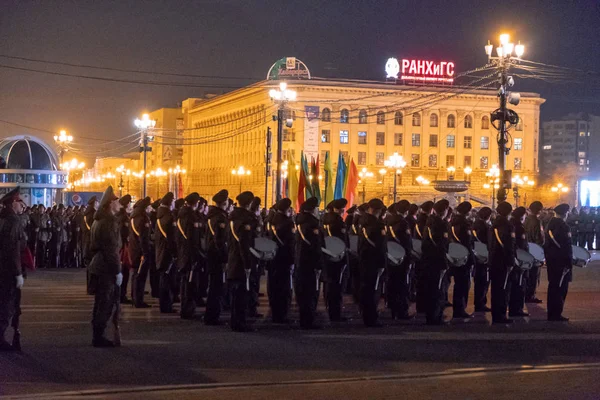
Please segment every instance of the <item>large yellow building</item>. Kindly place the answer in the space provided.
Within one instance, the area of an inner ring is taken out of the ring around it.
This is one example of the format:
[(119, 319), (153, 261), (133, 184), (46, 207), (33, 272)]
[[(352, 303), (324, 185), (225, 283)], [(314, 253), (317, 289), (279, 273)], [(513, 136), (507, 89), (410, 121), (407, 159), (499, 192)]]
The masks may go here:
[[(340, 151), (345, 159), (353, 158), (359, 170), (366, 168), (375, 175), (358, 184), (359, 200), (365, 189), (365, 198), (378, 197), (389, 200), (393, 179), (391, 172), (383, 174), (384, 162), (393, 153), (398, 152), (407, 163), (400, 177), (398, 188), (399, 197), (418, 201), (440, 195), (432, 187), (419, 184), (418, 176), (430, 181), (450, 179), (448, 167), (455, 167), (452, 179), (471, 181), (469, 192), (471, 198), (484, 202), (489, 200), (491, 191), (483, 188), (488, 179), (485, 174), (492, 165), (498, 163), (497, 132), (490, 122), (490, 113), (498, 107), (497, 90), (455, 86), (431, 87), (347, 80), (303, 79), (311, 75), (290, 73), (286, 77), (288, 88), (297, 91), (297, 100), (285, 104), (285, 117), (293, 120), (292, 128), (284, 128), (283, 140), (284, 160), (292, 154), (297, 162), (302, 151), (323, 161), (325, 152), (330, 151), (335, 169)], [(190, 98), (181, 103), (185, 129), (183, 141), (183, 165), (187, 170), (185, 192), (197, 191), (206, 198), (225, 187), (234, 195), (241, 190), (251, 190), (263, 198), (265, 191), (265, 160), (267, 127), (273, 131), (273, 174), (269, 180), (268, 203), (272, 202), (277, 149), (276, 135), (277, 125), (273, 118), (279, 106), (269, 97), (269, 89), (278, 89), (280, 80), (269, 79), (226, 94), (209, 98)], [(521, 93), (521, 103), (514, 108), (521, 118), (521, 122), (511, 130), (511, 150), (505, 165), (516, 175), (535, 177), (538, 170), (539, 123), (540, 105), (545, 101), (536, 93)], [(231, 172), (242, 165), (251, 171), (251, 175), (237, 176)], [(473, 171), (468, 177), (464, 172), (466, 166)]]

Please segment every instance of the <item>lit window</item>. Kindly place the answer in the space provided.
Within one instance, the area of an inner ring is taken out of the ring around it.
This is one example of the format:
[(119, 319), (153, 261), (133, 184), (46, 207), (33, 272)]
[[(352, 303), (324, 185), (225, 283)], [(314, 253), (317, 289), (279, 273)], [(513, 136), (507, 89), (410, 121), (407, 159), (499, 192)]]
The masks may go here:
[(376, 165), (384, 165), (385, 160), (385, 156), (383, 152), (376, 152)]
[(429, 155), (429, 160), (428, 164), (430, 168), (437, 168), (437, 155)]
[(381, 125), (385, 124), (385, 113), (383, 111), (379, 111), (377, 114), (377, 116), (376, 123)]
[(514, 160), (514, 169), (517, 170), (521, 170), (522, 166), (522, 159), (518, 157), (515, 157)]
[(413, 133), (412, 136), (412, 146), (418, 147), (419, 145), (420, 147), (420, 134)]
[(470, 136), (465, 136), (464, 139), (464, 148), (467, 149), (471, 149), (472, 147), (472, 137)]
[(552, 145), (544, 145), (543, 148), (545, 150), (550, 150), (552, 149)]
[(438, 147), (438, 135), (436, 134), (431, 134), (429, 138), (429, 146), (434, 148)]
[(579, 165), (583, 166), (584, 164), (585, 166), (585, 159), (579, 159)]
[(523, 140), (522, 138), (514, 138), (514, 141), (513, 146), (514, 150), (522, 150), (522, 146)]
[(360, 110), (358, 120), (359, 118), (359, 124), (367, 124), (367, 111), (365, 110)]
[(365, 152), (358, 152), (358, 165), (366, 165), (367, 161), (367, 153)]
[(447, 138), (447, 148), (455, 148), (455, 136), (453, 135), (448, 135)]
[(583, 132), (579, 132), (579, 136), (581, 137), (585, 137), (585, 135), (586, 137), (585, 132), (581, 131)]
[(401, 112), (397, 112), (395, 113), (394, 124), (397, 125), (403, 125), (403, 116)]
[(415, 126), (421, 126), (421, 117), (419, 113), (414, 113), (412, 116), (412, 125)]
[(340, 143), (343, 144), (348, 144), (349, 142), (349, 135), (348, 130), (340, 130)]
[(324, 108), (322, 111), (321, 116), (321, 120), (325, 122), (329, 122), (331, 118), (331, 112), (329, 108)]
[(358, 134), (358, 144), (367, 144), (367, 132), (363, 131), (359, 131)]
[(382, 146), (380, 145), (385, 145), (385, 132), (377, 132), (376, 135), (376, 145)]
[(472, 123), (473, 121), (471, 116), (470, 115), (466, 115), (464, 121), (464, 127), (468, 129), (471, 129), (472, 127)]
[(485, 136), (482, 136), (480, 140), (480, 148), (483, 149), (489, 149), (489, 137)]
[(330, 143), (330, 130), (322, 130), (321, 141), (323, 143)]
[(447, 127), (450, 128), (455, 128), (455, 121), (456, 123), (455, 116), (451, 114), (447, 117)]
[(418, 154), (412, 154), (411, 157), (411, 167), (419, 167), (420, 163), (420, 155)]
[(490, 121), (488, 116), (483, 116), (482, 118), (481, 125), (481, 129), (485, 129), (485, 130), (489, 129)]
[(430, 127), (438, 127), (438, 115), (434, 113), (433, 112), (430, 116)]
[(484, 157), (480, 157), (480, 168), (483, 169), (488, 169), (488, 157), (486, 156), (482, 156)]
[(394, 136), (394, 145), (397, 146), (402, 146), (403, 144), (403, 134), (401, 133), (395, 133)]
[(349, 111), (346, 109), (342, 109), (340, 112), (340, 123), (348, 123), (349, 121)]

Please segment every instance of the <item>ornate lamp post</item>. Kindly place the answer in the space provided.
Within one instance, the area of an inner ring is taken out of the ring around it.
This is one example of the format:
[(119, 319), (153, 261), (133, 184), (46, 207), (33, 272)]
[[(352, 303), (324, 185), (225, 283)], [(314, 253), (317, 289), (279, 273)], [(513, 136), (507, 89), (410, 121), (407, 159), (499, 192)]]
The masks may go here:
[[(146, 171), (147, 169), (147, 152), (149, 149), (148, 145), (149, 141), (153, 140), (153, 136), (149, 136), (149, 131), (156, 126), (156, 120), (151, 120), (148, 114), (143, 114), (142, 119), (137, 119), (133, 122), (137, 128), (141, 130), (141, 134), (142, 136), (140, 141), (141, 147), (143, 154), (143, 170)], [(143, 182), (142, 197), (146, 198), (147, 186), (147, 174), (143, 174)]]
[(280, 82), (279, 89), (270, 89), (269, 94), (270, 98), (280, 106), (278, 107), (277, 120), (278, 125), (277, 132), (277, 153), (276, 190), (276, 201), (281, 200), (282, 196), (281, 190), (282, 182), (282, 165), (283, 161), (282, 159), (283, 131), (284, 115), (285, 103), (296, 100), (296, 91), (287, 88), (287, 82)]
[(233, 169), (231, 173), (234, 175), (239, 177), (239, 193), (243, 192), (242, 191), (242, 180), (244, 176), (248, 176), (252, 174), (250, 170), (246, 170), (243, 166), (239, 166), (237, 169)]
[(362, 202), (364, 203), (366, 202), (365, 197), (366, 199), (366, 180), (367, 178), (371, 178), (375, 175), (372, 172), (368, 171), (366, 167), (359, 172), (359, 175), (360, 179), (359, 183), (362, 183)]
[(406, 166), (406, 162), (401, 155), (396, 152), (394, 154), (389, 156), (387, 160), (385, 160), (384, 164), (387, 168), (392, 169), (394, 174), (393, 193), (393, 202), (396, 203), (397, 195), (397, 176), (402, 173), (402, 169)]

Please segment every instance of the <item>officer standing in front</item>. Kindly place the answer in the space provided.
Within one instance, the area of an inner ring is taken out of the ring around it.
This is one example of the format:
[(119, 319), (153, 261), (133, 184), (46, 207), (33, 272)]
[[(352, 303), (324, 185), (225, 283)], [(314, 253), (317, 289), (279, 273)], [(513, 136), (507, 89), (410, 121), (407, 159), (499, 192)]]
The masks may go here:
[(513, 321), (506, 316), (511, 288), (510, 275), (515, 265), (516, 252), (515, 245), (515, 235), (513, 225), (509, 222), (508, 217), (512, 210), (510, 203), (504, 201), (498, 204), (497, 211), (498, 215), (495, 220), (492, 226), (492, 234), (488, 245), (489, 253), (489, 260), (491, 283), (492, 309), (492, 319), (493, 323), (512, 323)]
[[(326, 260), (324, 274), (324, 294), (326, 305), (329, 315), (330, 321), (342, 321), (343, 293), (343, 287), (344, 279), (348, 265), (348, 257), (344, 256), (342, 260), (336, 261)], [(342, 198), (331, 201), (327, 208), (327, 212), (323, 218), (324, 233), (328, 236), (336, 237), (342, 241), (347, 249), (349, 245), (349, 241), (345, 224), (342, 217), (345, 208), (348, 202), (346, 199)]]
[[(539, 216), (543, 208), (542, 202), (535, 201), (529, 205), (530, 212), (525, 221), (524, 226), (527, 242), (532, 242), (542, 247), (544, 246), (545, 238), (544, 229), (540, 220)], [(525, 303), (542, 303), (542, 301), (536, 297), (536, 293), (540, 278), (540, 273), (541, 265), (535, 262), (533, 266), (529, 271), (526, 278), (525, 299)]]
[(572, 280), (572, 264), (573, 254), (571, 244), (571, 236), (569, 228), (566, 222), (569, 212), (569, 204), (561, 204), (554, 209), (555, 216), (550, 221), (547, 227), (546, 238), (546, 243), (544, 247), (549, 282), (548, 287), (548, 321), (561, 321), (565, 322), (569, 320), (562, 315), (565, 301), (567, 296), (569, 284)]

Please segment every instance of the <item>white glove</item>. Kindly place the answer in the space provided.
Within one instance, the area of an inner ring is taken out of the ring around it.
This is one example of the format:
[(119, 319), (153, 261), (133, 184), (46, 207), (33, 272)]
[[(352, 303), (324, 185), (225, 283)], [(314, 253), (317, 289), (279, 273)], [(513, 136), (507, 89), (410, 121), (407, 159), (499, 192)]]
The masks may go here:
[(116, 275), (116, 285), (120, 287), (121, 286), (123, 281), (123, 277), (122, 273), (120, 273)]
[(23, 287), (24, 283), (24, 279), (23, 275), (19, 275), (15, 277), (16, 279), (16, 287), (17, 289), (21, 289)]

